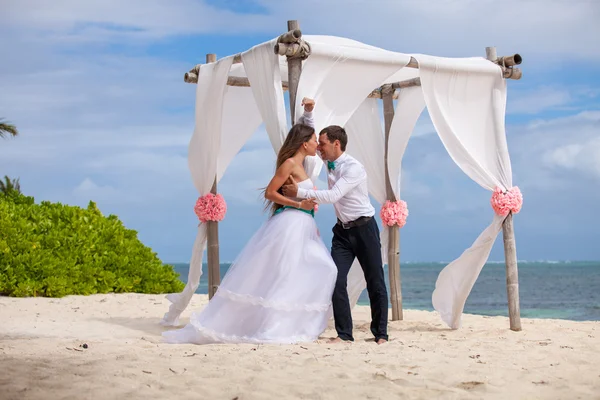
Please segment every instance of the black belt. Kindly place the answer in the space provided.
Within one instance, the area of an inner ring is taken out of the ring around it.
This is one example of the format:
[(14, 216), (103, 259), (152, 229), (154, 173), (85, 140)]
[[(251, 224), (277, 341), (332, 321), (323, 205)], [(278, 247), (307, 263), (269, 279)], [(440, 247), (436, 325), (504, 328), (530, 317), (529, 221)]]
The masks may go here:
[(339, 225), (344, 229), (349, 229), (355, 227), (361, 226), (367, 224), (373, 217), (362, 216), (355, 220), (350, 222), (344, 223), (338, 219), (337, 221), (337, 225)]

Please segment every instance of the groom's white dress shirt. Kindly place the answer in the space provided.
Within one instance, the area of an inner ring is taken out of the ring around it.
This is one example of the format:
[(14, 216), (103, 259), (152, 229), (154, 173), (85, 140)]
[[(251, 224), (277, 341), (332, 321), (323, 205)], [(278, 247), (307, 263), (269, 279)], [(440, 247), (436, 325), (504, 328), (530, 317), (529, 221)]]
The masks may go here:
[[(371, 204), (368, 192), (367, 177), (366, 171), (363, 165), (354, 158), (346, 153), (343, 153), (338, 159), (334, 161), (335, 168), (328, 172), (328, 184), (329, 190), (317, 191), (298, 187), (297, 198), (315, 198), (318, 203), (332, 203), (334, 207), (337, 218), (344, 223), (350, 222), (364, 216), (371, 217), (375, 215), (375, 210)], [(314, 123), (313, 112), (305, 112), (299, 117), (298, 122), (308, 125), (314, 128)]]
[(337, 217), (341, 222), (346, 223), (353, 221), (361, 217), (371, 217), (375, 215), (375, 210), (370, 201), (368, 192), (367, 177), (366, 171), (363, 165), (354, 158), (346, 153), (343, 153), (338, 159), (334, 161), (335, 169), (328, 171), (328, 184), (329, 190), (315, 190), (298, 188), (297, 198), (315, 198), (318, 203), (332, 203)]

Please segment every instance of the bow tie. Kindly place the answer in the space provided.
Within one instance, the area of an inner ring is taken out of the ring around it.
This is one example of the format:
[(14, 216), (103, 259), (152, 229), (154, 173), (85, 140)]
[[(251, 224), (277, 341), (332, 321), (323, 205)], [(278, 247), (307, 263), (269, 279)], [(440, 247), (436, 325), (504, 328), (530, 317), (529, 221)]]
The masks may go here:
[(331, 161), (327, 161), (327, 166), (328, 170), (332, 171), (335, 170), (335, 162)]

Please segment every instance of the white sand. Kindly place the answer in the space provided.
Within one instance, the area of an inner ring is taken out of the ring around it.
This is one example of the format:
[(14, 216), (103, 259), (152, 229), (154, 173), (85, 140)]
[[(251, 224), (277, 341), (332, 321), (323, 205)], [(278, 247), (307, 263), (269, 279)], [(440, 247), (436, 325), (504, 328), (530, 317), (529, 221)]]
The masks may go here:
[[(60, 299), (34, 298), (19, 299), (0, 297), (0, 399), (240, 399), (421, 399), (442, 398), (465, 399), (477, 398), (520, 399), (600, 399), (600, 322), (576, 322), (556, 320), (523, 320), (523, 332), (509, 331), (507, 318), (464, 315), (462, 329), (455, 331), (446, 329), (435, 313), (420, 311), (405, 311), (405, 320), (389, 324), (390, 342), (379, 346), (370, 341), (368, 307), (359, 307), (354, 311), (356, 343), (333, 345), (324, 342), (299, 345), (172, 345), (160, 343), (163, 328), (157, 323), (169, 306), (163, 295), (117, 295), (73, 296)], [(196, 295), (181, 321), (186, 323), (191, 311), (206, 302), (206, 296)], [(324, 336), (334, 335), (331, 327)]]

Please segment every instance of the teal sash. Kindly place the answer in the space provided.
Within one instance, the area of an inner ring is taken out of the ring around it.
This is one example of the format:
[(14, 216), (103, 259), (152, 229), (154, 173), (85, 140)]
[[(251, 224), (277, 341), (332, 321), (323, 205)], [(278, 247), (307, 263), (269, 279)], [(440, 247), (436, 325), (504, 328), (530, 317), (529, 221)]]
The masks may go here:
[(310, 210), (305, 210), (303, 209), (290, 206), (283, 206), (283, 207), (276, 210), (273, 215), (276, 215), (282, 212), (286, 209), (293, 209), (301, 211), (311, 215), (314, 219), (314, 209), (309, 211)]

